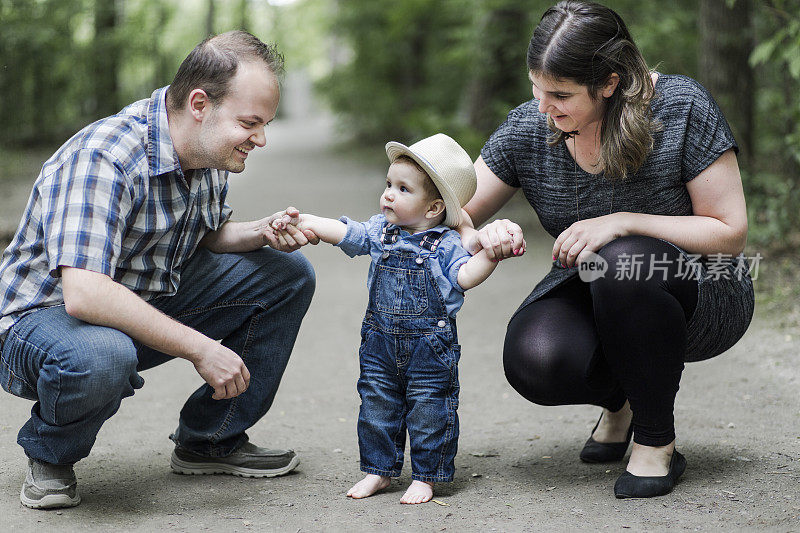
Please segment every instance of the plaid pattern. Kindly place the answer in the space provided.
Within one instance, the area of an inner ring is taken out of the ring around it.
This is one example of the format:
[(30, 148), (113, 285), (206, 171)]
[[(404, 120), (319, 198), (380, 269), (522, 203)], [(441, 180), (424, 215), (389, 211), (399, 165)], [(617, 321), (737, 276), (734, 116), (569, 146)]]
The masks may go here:
[(4, 335), (17, 319), (29, 311), (63, 303), (59, 266), (77, 267), (105, 274), (145, 298), (174, 294), (179, 286), (181, 265), (190, 257), (205, 234), (220, 227), (230, 217), (231, 209), (225, 204), (228, 172), (209, 169), (196, 171), (187, 185), (170, 137), (165, 104), (166, 87), (153, 92), (150, 98), (133, 103), (116, 115), (95, 122), (74, 135), (45, 163), (35, 183), (19, 228), (0, 261), (0, 335)]

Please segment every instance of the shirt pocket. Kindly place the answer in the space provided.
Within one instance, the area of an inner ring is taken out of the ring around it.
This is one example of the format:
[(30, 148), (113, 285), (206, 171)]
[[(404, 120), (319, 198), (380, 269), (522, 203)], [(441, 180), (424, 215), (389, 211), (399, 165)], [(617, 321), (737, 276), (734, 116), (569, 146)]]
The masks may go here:
[(383, 312), (400, 315), (419, 315), (427, 309), (428, 303), (425, 274), (425, 270), (414, 270), (391, 267), (383, 265), (378, 265), (375, 272), (374, 308)]

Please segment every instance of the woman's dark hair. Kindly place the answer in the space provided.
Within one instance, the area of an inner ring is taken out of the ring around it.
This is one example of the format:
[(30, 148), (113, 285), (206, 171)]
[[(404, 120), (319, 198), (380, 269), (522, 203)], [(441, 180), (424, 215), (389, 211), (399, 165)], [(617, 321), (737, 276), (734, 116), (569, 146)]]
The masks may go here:
[[(587, 87), (590, 96), (595, 100), (613, 72), (619, 76), (619, 84), (611, 97), (606, 99), (606, 108), (600, 131), (601, 148), (600, 161), (607, 177), (623, 179), (641, 166), (653, 147), (653, 133), (661, 127), (652, 117), (650, 103), (655, 93), (650, 71), (621, 17), (611, 9), (596, 3), (573, 0), (565, 0), (548, 9), (535, 29), (528, 48), (527, 64), (530, 71), (549, 78), (570, 80)], [(550, 117), (547, 124), (554, 133), (547, 141), (552, 145), (567, 139), (566, 133), (557, 128)]]
[(227, 93), (230, 80), (235, 76), (240, 61), (262, 61), (273, 74), (280, 76), (283, 72), (284, 60), (274, 44), (266, 44), (248, 32), (236, 30), (210, 37), (196, 46), (183, 61), (167, 91), (166, 100), (168, 109), (176, 110), (181, 108), (193, 90), (199, 88), (204, 90), (213, 104), (223, 100)]

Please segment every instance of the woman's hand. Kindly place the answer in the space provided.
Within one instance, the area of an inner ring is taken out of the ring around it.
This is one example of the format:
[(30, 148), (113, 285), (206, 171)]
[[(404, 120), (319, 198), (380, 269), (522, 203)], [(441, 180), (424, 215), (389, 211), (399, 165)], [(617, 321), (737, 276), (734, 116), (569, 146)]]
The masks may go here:
[(490, 260), (499, 261), (511, 257), (521, 256), (525, 252), (526, 244), (523, 237), (523, 232), (519, 225), (507, 219), (498, 219), (481, 228), (472, 238), (467, 249), (470, 253), (476, 253), (482, 249), (486, 251), (487, 256)]
[(554, 260), (558, 260), (562, 265), (570, 268), (584, 261), (590, 252), (596, 252), (606, 244), (617, 238), (627, 234), (627, 224), (626, 213), (615, 213), (607, 215), (579, 221), (574, 223), (560, 234), (553, 245), (553, 254)]

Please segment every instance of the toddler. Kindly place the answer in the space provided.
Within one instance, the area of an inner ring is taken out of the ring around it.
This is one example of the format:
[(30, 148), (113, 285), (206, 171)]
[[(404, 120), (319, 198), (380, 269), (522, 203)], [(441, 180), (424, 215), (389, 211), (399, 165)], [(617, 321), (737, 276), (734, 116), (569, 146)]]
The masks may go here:
[[(470, 157), (452, 138), (440, 133), (407, 147), (394, 141), (385, 146), (390, 162), (385, 189), (380, 198), (381, 212), (362, 224), (343, 216), (339, 221), (301, 213), (296, 224), (300, 230), (311, 229), (321, 240), (339, 246), (348, 256), (370, 254), (372, 258), (368, 276), (369, 302), (361, 330), (359, 394), (362, 401), (357, 425), (362, 470), (367, 476), (347, 492), (348, 497), (363, 498), (389, 486), (390, 478), (399, 476), (403, 464), (406, 429), (409, 435), (412, 472), (412, 482), (400, 502), (414, 505), (432, 499), (434, 482), (452, 482), (459, 429), (457, 413), (459, 388), (457, 368), (460, 352), (454, 319), (463, 302), (463, 291), (482, 283), (496, 267), (483, 250), (472, 257), (461, 245), (459, 233), (452, 229), (461, 221), (461, 209), (476, 191), (476, 175)], [(286, 229), (286, 217), (273, 225), (276, 230)]]

